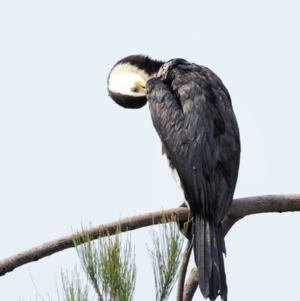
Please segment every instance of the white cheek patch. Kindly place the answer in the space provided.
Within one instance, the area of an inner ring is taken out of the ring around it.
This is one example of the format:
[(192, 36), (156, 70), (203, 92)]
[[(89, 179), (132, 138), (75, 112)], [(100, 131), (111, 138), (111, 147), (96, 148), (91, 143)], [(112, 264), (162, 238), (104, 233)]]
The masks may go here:
[(122, 94), (126, 95), (137, 96), (144, 96), (146, 93), (144, 89), (139, 89), (137, 93), (130, 90), (135, 87), (136, 89), (135, 82), (140, 81), (147, 82), (149, 75), (143, 71), (132, 65), (128, 63), (118, 65), (111, 71), (108, 84), (108, 89), (113, 92)]

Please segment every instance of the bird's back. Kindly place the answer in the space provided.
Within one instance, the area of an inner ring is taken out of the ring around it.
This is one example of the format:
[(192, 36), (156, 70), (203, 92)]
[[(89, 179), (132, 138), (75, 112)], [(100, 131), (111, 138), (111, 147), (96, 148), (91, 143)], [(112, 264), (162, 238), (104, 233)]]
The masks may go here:
[(161, 74), (161, 78), (152, 78), (147, 85), (147, 96), (154, 125), (167, 151), (167, 155), (177, 171), (181, 181), (184, 193), (192, 212), (200, 212), (204, 216), (213, 219), (215, 223), (219, 223), (224, 217), (231, 204), (232, 199), (237, 179), (240, 155), (240, 145), (238, 125), (233, 111), (230, 96), (222, 81), (210, 69), (180, 60), (169, 61)]

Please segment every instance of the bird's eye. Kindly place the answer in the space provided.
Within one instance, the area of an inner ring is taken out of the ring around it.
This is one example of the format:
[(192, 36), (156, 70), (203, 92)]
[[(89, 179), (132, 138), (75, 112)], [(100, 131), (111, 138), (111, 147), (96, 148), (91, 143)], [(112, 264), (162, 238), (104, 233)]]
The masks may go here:
[(138, 92), (138, 88), (136, 87), (132, 87), (131, 90), (133, 92)]

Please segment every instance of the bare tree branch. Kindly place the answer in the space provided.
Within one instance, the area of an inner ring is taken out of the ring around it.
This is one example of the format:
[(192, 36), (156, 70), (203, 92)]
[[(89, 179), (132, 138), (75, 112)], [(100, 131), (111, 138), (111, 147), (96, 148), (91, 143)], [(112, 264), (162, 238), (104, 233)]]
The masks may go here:
[[(91, 238), (91, 240), (97, 239), (101, 233), (102, 237), (107, 235), (108, 232), (111, 235), (115, 234), (117, 226), (121, 225), (121, 232), (129, 231), (161, 223), (163, 215), (168, 220), (173, 215), (177, 216), (178, 221), (184, 221), (188, 220), (189, 212), (187, 208), (181, 207), (177, 208), (149, 213), (139, 215), (122, 219), (105, 224), (92, 227), (84, 231), (85, 236), (87, 233)], [(73, 240), (74, 238), (81, 239), (82, 233), (74, 233), (76, 234), (67, 235), (27, 250), (16, 254), (0, 261), (0, 276), (2, 276), (18, 267), (30, 262), (37, 261), (40, 259), (66, 249), (74, 247)]]
[[(300, 194), (290, 194), (288, 195), (272, 195), (251, 197), (240, 199), (234, 200), (232, 205), (227, 214), (222, 222), (223, 232), (225, 236), (234, 224), (239, 220), (248, 215), (260, 213), (271, 213), (278, 212), (276, 213), (291, 212), (300, 211)], [(197, 268), (198, 267), (194, 266), (190, 273), (190, 274), (186, 283), (185, 288), (183, 299), (185, 301), (191, 301), (197, 288), (198, 284), (197, 272)]]
[[(232, 205), (228, 213), (223, 222), (224, 233), (226, 234), (235, 222), (247, 215), (266, 212), (277, 212), (300, 211), (300, 194), (296, 195), (261, 196), (234, 200)], [(172, 215), (177, 215), (178, 221), (184, 221), (188, 220), (189, 209), (180, 207), (163, 211), (159, 211), (152, 213), (148, 213), (123, 219), (113, 222), (91, 228), (85, 231), (91, 236), (91, 239), (97, 239), (100, 233), (104, 236), (107, 232), (114, 234), (118, 225), (121, 225), (123, 231), (129, 231), (148, 226), (161, 222), (162, 216), (169, 217)], [(74, 235), (67, 235), (14, 255), (0, 261), (0, 276), (2, 276), (18, 267), (30, 262), (36, 261), (42, 258), (53, 254), (68, 248), (74, 247), (73, 242)]]
[(184, 301), (191, 300), (192, 300), (193, 297), (196, 290), (198, 286), (198, 282), (197, 273), (198, 270), (196, 264), (192, 269), (189, 276), (184, 288), (183, 299)]

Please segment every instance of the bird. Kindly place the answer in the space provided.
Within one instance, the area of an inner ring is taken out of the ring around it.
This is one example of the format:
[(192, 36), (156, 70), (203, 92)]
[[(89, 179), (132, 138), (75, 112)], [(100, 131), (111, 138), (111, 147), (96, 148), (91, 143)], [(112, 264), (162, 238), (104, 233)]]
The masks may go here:
[(220, 78), (209, 68), (189, 62), (181, 58), (177, 58), (166, 61), (155, 60), (145, 55), (130, 55), (118, 61), (110, 71), (107, 81), (108, 95), (120, 106), (130, 109), (139, 109), (148, 103), (153, 124), (161, 141), (162, 149), (162, 154), (177, 183), (184, 194), (184, 203), (190, 210), (192, 217), (192, 231), (194, 242), (194, 257), (197, 268), (198, 284), (203, 297), (214, 301), (219, 295), (223, 301), (227, 301), (228, 292), (223, 254), (226, 255), (225, 243), (221, 223), (231, 205), (238, 177), (241, 150), (239, 128), (233, 109), (230, 94)]

